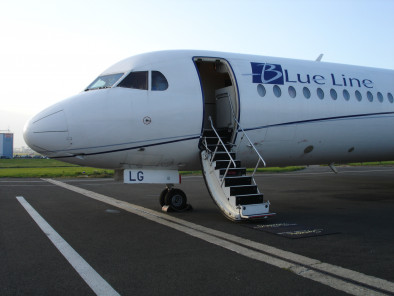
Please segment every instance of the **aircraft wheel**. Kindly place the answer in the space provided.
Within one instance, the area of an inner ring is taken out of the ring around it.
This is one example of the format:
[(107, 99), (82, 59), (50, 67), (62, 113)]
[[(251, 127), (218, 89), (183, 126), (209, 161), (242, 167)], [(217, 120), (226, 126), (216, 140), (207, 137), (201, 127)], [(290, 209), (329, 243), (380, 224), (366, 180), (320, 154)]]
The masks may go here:
[(165, 196), (165, 204), (170, 206), (173, 210), (178, 211), (184, 210), (186, 207), (187, 203), (187, 199), (185, 194), (182, 190), (178, 189), (172, 189), (168, 191), (168, 192)]
[(169, 190), (170, 189), (166, 188), (161, 192), (160, 196), (159, 201), (161, 207), (164, 207), (162, 206), (166, 205), (165, 200), (166, 194), (167, 194)]

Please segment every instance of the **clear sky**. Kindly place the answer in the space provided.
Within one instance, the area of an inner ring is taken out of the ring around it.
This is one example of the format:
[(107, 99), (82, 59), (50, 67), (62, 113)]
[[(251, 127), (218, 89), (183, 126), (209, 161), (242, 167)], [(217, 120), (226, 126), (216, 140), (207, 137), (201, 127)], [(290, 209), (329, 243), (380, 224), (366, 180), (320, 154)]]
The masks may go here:
[(26, 120), (49, 105), (81, 91), (105, 69), (121, 59), (143, 52), (171, 49), (202, 49), (313, 60), (321, 53), (325, 53), (322, 61), (394, 69), (394, 0), (239, 0), (182, 0), (146, 0), (142, 1), (120, 0), (28, 0), (8, 1), (2, 0), (0, 14), (0, 84), (2, 89), (0, 111), (0, 130), (10, 129), (14, 134), (14, 147), (24, 146), (22, 130)]

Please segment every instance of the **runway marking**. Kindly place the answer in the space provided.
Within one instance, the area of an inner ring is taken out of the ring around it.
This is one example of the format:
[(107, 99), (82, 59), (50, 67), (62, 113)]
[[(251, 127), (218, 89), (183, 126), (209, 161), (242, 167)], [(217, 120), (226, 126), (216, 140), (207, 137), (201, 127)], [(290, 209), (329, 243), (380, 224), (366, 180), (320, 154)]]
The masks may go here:
[(268, 245), (262, 244), (209, 228), (155, 211), (133, 204), (119, 200), (91, 191), (58, 181), (51, 179), (43, 179), (53, 184), (105, 203), (122, 209), (152, 221), (172, 228), (215, 245), (222, 247), (244, 256), (284, 269), (291, 271), (298, 275), (312, 280), (353, 295), (385, 295), (394, 293), (394, 283), (385, 280), (333, 265), (300, 255), (279, 249)]
[(97, 295), (119, 295), (86, 261), (53, 229), (31, 205), (21, 196), (16, 196), (17, 199), (40, 228), (47, 236), (55, 246), (67, 260), (83, 279), (89, 286)]

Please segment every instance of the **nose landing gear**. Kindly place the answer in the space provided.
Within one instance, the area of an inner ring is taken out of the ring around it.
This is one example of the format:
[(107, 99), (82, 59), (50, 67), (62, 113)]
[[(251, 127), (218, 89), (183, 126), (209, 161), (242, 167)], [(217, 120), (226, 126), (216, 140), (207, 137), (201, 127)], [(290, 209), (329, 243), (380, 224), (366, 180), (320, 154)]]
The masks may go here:
[(163, 211), (166, 212), (175, 211), (180, 212), (185, 211), (193, 209), (192, 208), (190, 204), (187, 204), (187, 199), (186, 195), (183, 191), (179, 189), (173, 188), (173, 184), (167, 184), (165, 189), (161, 192), (159, 201)]

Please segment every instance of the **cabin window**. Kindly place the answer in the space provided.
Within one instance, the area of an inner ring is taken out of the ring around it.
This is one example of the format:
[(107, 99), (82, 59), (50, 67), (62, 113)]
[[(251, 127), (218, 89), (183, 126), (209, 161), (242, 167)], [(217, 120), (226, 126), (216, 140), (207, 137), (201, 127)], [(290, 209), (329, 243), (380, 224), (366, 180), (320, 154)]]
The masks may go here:
[(324, 92), (321, 88), (317, 88), (317, 94), (318, 96), (321, 100), (324, 99)]
[(113, 74), (100, 76), (93, 81), (85, 90), (86, 91), (98, 89), (110, 88), (111, 87), (122, 77), (124, 73), (116, 73), (118, 74)]
[(388, 93), (387, 96), (390, 103), (393, 103), (394, 101), (393, 95), (390, 93)]
[(281, 95), (281, 90), (279, 86), (277, 85), (276, 84), (273, 88), (274, 95), (279, 98)]
[(382, 103), (383, 101), (383, 96), (381, 92), (378, 92), (377, 95), (378, 101)]
[(311, 95), (309, 88), (305, 87), (303, 89), (303, 93), (305, 98), (308, 99), (312, 96)]
[(362, 96), (360, 92), (357, 90), (355, 91), (355, 95), (358, 101), (361, 101), (362, 100)]
[(373, 96), (371, 92), (369, 90), (367, 93), (367, 97), (370, 102), (373, 102)]
[(349, 92), (345, 89), (343, 91), (343, 96), (347, 102), (348, 100), (349, 102), (350, 96)]
[(293, 86), (289, 86), (288, 91), (289, 94), (291, 98), (295, 98), (296, 96), (296, 91), (294, 87)]
[(337, 100), (337, 91), (336, 93), (335, 89), (331, 89), (330, 92), (331, 97), (333, 100)]
[(152, 91), (163, 91), (167, 89), (168, 87), (168, 82), (164, 75), (161, 72), (157, 71), (152, 71), (151, 76), (152, 77), (151, 88)]
[(136, 71), (128, 74), (118, 85), (118, 87), (131, 88), (133, 89), (148, 90), (148, 71)]
[(257, 91), (260, 96), (263, 97), (266, 95), (266, 90), (264, 86), (265, 85), (259, 84), (257, 86)]

